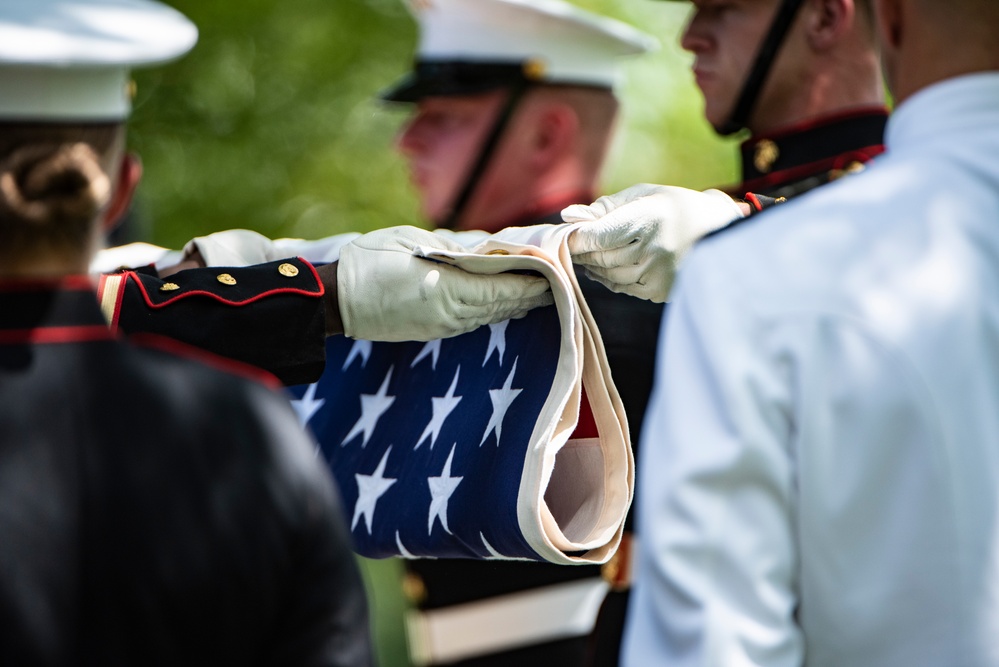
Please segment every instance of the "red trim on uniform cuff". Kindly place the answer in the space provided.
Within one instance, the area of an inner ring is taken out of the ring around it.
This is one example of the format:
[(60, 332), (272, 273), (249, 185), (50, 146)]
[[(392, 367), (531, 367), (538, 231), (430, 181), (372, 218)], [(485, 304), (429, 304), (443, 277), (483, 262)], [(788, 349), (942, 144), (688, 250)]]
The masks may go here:
[(127, 278), (122, 280), (116, 296), (115, 303), (111, 320), (110, 325), (113, 331), (118, 332), (119, 327), (121, 311), (127, 285)]
[(181, 293), (160, 303), (154, 303), (147, 292), (144, 284), (134, 271), (128, 271), (125, 275), (136, 282), (144, 301), (150, 308), (157, 309), (173, 304), (179, 300), (197, 295), (207, 297), (221, 303), (233, 306), (241, 306), (253, 303), (269, 296), (280, 294), (295, 294), (319, 298), (325, 294), (325, 289), (314, 266), (306, 260), (301, 260), (310, 270), (319, 290), (314, 291), (298, 288), (276, 288), (239, 301), (227, 299), (213, 292), (202, 290), (194, 290)]
[(106, 296), (108, 283), (113, 280), (118, 285), (112, 312), (108, 322), (108, 326), (113, 332), (117, 333), (119, 328), (120, 315), (127, 282), (127, 276), (123, 274), (104, 274), (100, 276), (97, 292), (98, 301), (102, 304)]
[(755, 212), (760, 212), (763, 210), (763, 206), (756, 195), (753, 193), (745, 193), (745, 201), (750, 204), (750, 205)]
[(308, 267), (312, 274), (319, 288), (317, 295), (321, 296), (325, 295), (325, 287), (316, 269), (311, 262), (299, 256), (296, 258)]

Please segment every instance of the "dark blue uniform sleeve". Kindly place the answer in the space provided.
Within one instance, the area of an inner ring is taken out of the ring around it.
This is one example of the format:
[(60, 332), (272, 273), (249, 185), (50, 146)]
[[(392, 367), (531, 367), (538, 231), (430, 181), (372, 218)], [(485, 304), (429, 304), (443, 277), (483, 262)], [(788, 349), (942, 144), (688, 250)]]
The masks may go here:
[(287, 385), (310, 383), (319, 379), (325, 365), (325, 290), (314, 267), (299, 257), (254, 266), (228, 268), (212, 267), (182, 271), (161, 280), (154, 272), (124, 271), (102, 277), (99, 292), (103, 311), (112, 328), (125, 334), (148, 333), (164, 336), (267, 370)]

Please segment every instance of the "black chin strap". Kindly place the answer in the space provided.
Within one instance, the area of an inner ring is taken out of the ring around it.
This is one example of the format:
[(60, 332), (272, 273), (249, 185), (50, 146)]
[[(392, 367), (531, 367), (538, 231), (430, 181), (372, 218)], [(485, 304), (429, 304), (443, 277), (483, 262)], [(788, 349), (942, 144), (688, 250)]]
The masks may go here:
[(494, 123), (490, 132), (484, 141), (475, 162), (466, 177), (463, 185), (450, 210), (439, 226), (446, 229), (455, 229), (483, 174), (491, 163), (495, 150), (513, 115), (530, 86), (530, 81), (522, 80), (512, 85), (505, 103)]
[(794, 19), (804, 0), (784, 0), (779, 8), (768, 33), (761, 45), (753, 66), (743, 86), (729, 119), (716, 131), (725, 137), (743, 129), (747, 123), (775, 58), (789, 30)]

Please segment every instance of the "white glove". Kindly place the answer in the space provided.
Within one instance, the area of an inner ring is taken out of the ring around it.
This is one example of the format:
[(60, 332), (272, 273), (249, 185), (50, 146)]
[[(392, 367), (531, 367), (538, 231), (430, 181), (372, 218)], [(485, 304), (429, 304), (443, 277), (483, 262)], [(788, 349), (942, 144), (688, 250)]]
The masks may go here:
[(584, 222), (569, 236), (568, 245), (574, 264), (582, 266), (587, 276), (612, 290), (660, 303), (666, 301), (678, 266), (683, 257), (697, 240), (743, 215), (735, 201), (719, 190), (695, 191), (677, 187), (641, 184), (612, 195), (601, 197), (590, 205), (573, 205), (561, 211), (565, 222)]
[(232, 229), (192, 239), (184, 247), (185, 256), (191, 254), (196, 250), (201, 254), (206, 266), (245, 266), (263, 263), (277, 259), (281, 259), (287, 256), (273, 257), (272, 253), (274, 242), (258, 232), (244, 229)]
[(434, 251), (467, 253), (462, 246), (439, 235), (413, 227), (393, 227), (364, 234), (341, 249), (337, 275), (337, 290), (344, 333), (353, 338), (382, 341), (424, 341), (453, 336), (473, 330), (483, 325), (523, 317), (530, 309), (554, 303), (548, 281), (542, 277), (505, 273), (490, 275), (473, 274), (450, 265), (423, 258), (423, 254)]

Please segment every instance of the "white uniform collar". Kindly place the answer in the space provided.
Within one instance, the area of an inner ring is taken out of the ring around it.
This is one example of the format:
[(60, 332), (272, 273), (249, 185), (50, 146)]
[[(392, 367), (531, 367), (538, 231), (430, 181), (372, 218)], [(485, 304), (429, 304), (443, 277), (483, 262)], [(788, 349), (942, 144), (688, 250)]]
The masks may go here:
[(999, 72), (982, 72), (952, 78), (930, 86), (916, 93), (900, 105), (890, 118), (887, 126), (885, 143), (889, 153), (915, 146), (923, 146), (941, 141), (951, 143), (955, 135), (967, 136), (979, 132), (999, 132)]

